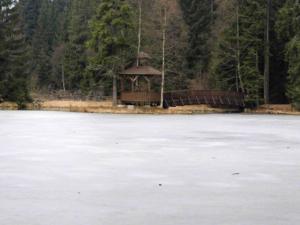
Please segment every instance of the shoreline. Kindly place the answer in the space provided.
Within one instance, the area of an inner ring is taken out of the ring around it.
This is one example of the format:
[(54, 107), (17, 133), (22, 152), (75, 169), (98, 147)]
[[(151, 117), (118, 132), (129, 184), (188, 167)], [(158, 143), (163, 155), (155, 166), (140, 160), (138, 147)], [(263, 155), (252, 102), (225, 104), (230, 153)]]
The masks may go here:
[[(300, 111), (294, 110), (291, 105), (263, 105), (256, 109), (247, 109), (243, 112), (239, 112), (238, 110), (232, 109), (213, 108), (206, 105), (196, 105), (177, 107), (165, 109), (146, 107), (121, 106), (113, 107), (111, 101), (86, 101), (54, 100), (48, 101), (37, 102), (26, 104), (25, 110), (50, 111), (78, 112), (85, 113), (93, 113), (116, 114), (139, 114), (174, 115), (195, 115), (199, 114), (226, 113), (237, 113), (274, 115), (300, 115)], [(0, 104), (0, 110), (18, 110), (18, 104), (9, 102), (5, 102)]]

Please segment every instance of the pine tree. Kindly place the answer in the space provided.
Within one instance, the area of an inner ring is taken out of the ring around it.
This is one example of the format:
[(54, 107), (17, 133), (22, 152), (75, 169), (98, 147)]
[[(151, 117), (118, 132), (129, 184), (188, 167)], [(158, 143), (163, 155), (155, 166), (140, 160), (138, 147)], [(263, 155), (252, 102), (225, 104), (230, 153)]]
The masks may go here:
[(1, 1), (0, 2), (0, 41), (1, 39), (0, 46), (0, 101), (2, 101), (4, 100), (5, 86), (7, 79), (7, 72), (6, 74), (7, 66), (7, 59), (8, 55), (6, 38), (7, 38), (5, 34), (6, 34), (6, 22), (5, 9), (7, 2)]
[(299, 22), (300, 14), (300, 6), (299, 1), (295, 0), (289, 0), (281, 9), (279, 13), (278, 19), (276, 24), (276, 28), (279, 38), (286, 43), (285, 55), (288, 63), (288, 87), (287, 94), (296, 108), (300, 108), (300, 62), (300, 20)]
[[(67, 33), (68, 17), (70, 9), (71, 0), (56, 0), (54, 1), (53, 2), (53, 10), (52, 14), (53, 20), (53, 34), (54, 32), (53, 40), (54, 38), (53, 45), (55, 46), (60, 45), (60, 44), (65, 42), (67, 38), (68, 32)], [(86, 5), (84, 8), (88, 7)]]
[(40, 14), (41, 0), (24, 0), (22, 1), (21, 1), (23, 12), (22, 12), (24, 23), (24, 33), (27, 41), (31, 42), (33, 38), (37, 28), (39, 15)]
[(7, 0), (5, 1), (1, 1), (0, 10), (0, 16), (1, 20), (0, 27), (0, 34), (2, 39), (0, 46), (0, 61), (1, 65), (0, 84), (0, 95), (4, 100), (18, 102), (19, 107), (23, 107), (25, 102), (30, 101), (28, 86), (28, 82), (27, 57), (27, 50), (24, 36), (22, 32), (23, 30), (21, 20), (20, 12), (21, 12), (20, 8), (21, 6), (19, 2), (11, 0)]
[(68, 41), (68, 28), (70, 9), (70, 0), (56, 0), (52, 2), (53, 6), (53, 10), (52, 14), (53, 20), (53, 43), (52, 50), (50, 54), (51, 60), (51, 68), (49, 81), (51, 84), (51, 88), (55, 90), (63, 89), (64, 62), (64, 58), (66, 50), (66, 44)]
[(233, 21), (230, 26), (226, 29), (221, 37), (217, 51), (214, 57), (214, 66), (215, 82), (218, 88), (241, 91), (246, 94), (247, 102), (252, 105), (254, 104), (258, 104), (262, 96), (261, 94), (263, 89), (263, 73), (261, 67), (263, 61), (264, 45), (265, 17), (265, 2), (262, 0), (245, 0), (243, 1), (237, 0), (235, 6), (235, 13)]
[(87, 92), (91, 89), (90, 85), (85, 82), (87, 78), (85, 75), (85, 71), (87, 66), (87, 55), (85, 43), (86, 43), (89, 37), (89, 33), (88, 22), (91, 18), (94, 13), (95, 1), (87, 0), (73, 0), (71, 3), (69, 20), (68, 31), (68, 41), (66, 47), (64, 62), (64, 66), (67, 88), (70, 90), (77, 90), (81, 89)]
[(52, 1), (48, 0), (41, 0), (41, 5), (38, 19), (37, 23), (37, 27), (35, 31), (32, 43), (32, 56), (35, 63), (34, 66), (34, 73), (37, 77), (35, 79), (39, 83), (35, 84), (40, 87), (48, 87), (50, 78), (51, 70), (51, 57), (53, 40), (52, 21)]
[(279, 11), (283, 6), (287, 0), (271, 0), (270, 21), (270, 101), (274, 104), (286, 104), (288, 101), (286, 94), (287, 78), (287, 73), (288, 67), (285, 61), (285, 57), (283, 53), (285, 48), (285, 44), (284, 41), (280, 40), (277, 35), (276, 30), (276, 22), (278, 17)]
[(179, 0), (183, 11), (183, 15), (186, 22), (189, 27), (189, 46), (187, 54), (187, 66), (190, 71), (190, 74), (197, 75), (207, 72), (210, 58), (210, 48), (209, 41), (211, 34), (211, 29), (213, 13), (212, 8), (212, 0)]
[(122, 0), (103, 0), (97, 9), (96, 14), (90, 23), (91, 37), (88, 42), (88, 46), (95, 51), (95, 56), (90, 59), (91, 68), (93, 69), (96, 74), (106, 75), (112, 79), (113, 83), (113, 103), (117, 104), (117, 77), (118, 73), (128, 58), (128, 55), (132, 54), (131, 48), (132, 44), (131, 36), (133, 32), (132, 9), (126, 1)]
[(31, 41), (33, 66), (34, 66), (32, 73), (38, 76), (33, 79), (38, 81), (37, 82), (36, 86), (40, 88), (49, 89), (54, 89), (57, 85), (59, 79), (57, 73), (59, 73), (57, 67), (61, 68), (61, 63), (57, 66), (57, 61), (52, 58), (58, 55), (57, 54), (56, 50), (61, 48), (64, 43), (67, 35), (66, 31), (67, 17), (67, 12), (69, 4), (69, 0), (39, 0), (40, 7), (39, 8), (38, 17), (36, 27), (33, 32), (34, 33), (32, 43)]

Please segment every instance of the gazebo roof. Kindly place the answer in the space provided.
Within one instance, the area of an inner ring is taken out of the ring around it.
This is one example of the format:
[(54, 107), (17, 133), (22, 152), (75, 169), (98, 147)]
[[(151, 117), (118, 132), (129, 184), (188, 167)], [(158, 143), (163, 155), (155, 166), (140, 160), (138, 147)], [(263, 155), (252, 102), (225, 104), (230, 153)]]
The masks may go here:
[(127, 69), (120, 73), (120, 75), (138, 75), (155, 76), (161, 76), (162, 74), (161, 72), (150, 66), (136, 66)]

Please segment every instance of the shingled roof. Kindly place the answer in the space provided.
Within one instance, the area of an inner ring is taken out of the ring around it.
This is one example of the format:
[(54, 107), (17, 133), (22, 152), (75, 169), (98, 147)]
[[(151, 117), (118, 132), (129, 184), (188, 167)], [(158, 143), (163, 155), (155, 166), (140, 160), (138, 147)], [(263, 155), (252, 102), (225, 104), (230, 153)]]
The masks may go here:
[(136, 66), (127, 69), (120, 73), (120, 75), (140, 75), (157, 76), (161, 76), (162, 74), (161, 72), (150, 66)]

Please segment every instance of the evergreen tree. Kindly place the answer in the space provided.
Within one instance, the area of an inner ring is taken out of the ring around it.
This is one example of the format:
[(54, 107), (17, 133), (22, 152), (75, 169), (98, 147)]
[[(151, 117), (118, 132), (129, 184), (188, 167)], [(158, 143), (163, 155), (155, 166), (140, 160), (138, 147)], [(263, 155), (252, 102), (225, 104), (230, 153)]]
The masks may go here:
[(131, 49), (132, 41), (131, 36), (133, 32), (132, 9), (126, 1), (122, 0), (103, 0), (97, 9), (96, 14), (91, 21), (90, 24), (91, 37), (88, 42), (88, 46), (94, 50), (96, 55), (90, 59), (91, 69), (97, 74), (106, 75), (113, 79), (113, 96), (114, 104), (116, 104), (117, 96), (117, 75), (120, 70), (132, 52)]
[[(67, 40), (68, 30), (67, 32), (68, 24), (68, 18), (70, 9), (70, 5), (73, 0), (57, 0), (53, 1), (53, 10), (52, 14), (53, 20), (53, 40), (54, 38), (53, 45), (55, 46), (59, 45)], [(84, 8), (88, 7), (87, 4)]]
[(275, 27), (278, 16), (279, 11), (287, 0), (271, 0), (270, 23), (270, 101), (275, 104), (284, 104), (288, 102), (286, 94), (287, 74), (288, 67), (285, 61), (285, 57), (283, 53), (285, 48), (285, 43), (278, 38)]
[(22, 12), (24, 23), (24, 33), (27, 41), (31, 42), (33, 38), (37, 28), (39, 15), (40, 14), (41, 0), (24, 0), (20, 2), (23, 6), (23, 12)]
[(294, 105), (298, 108), (300, 108), (300, 62), (300, 20), (299, 22), (300, 14), (300, 6), (299, 1), (295, 0), (288, 0), (282, 8), (279, 13), (278, 18), (276, 25), (276, 29), (279, 37), (286, 45), (285, 53), (286, 59), (288, 63), (288, 85), (287, 94), (290, 99)]
[(189, 28), (189, 46), (187, 54), (187, 66), (190, 71), (190, 74), (194, 75), (198, 75), (207, 72), (210, 58), (210, 47), (209, 42), (211, 34), (212, 16), (213, 18), (212, 5), (213, 0), (179, 0), (183, 11), (183, 15), (186, 22)]
[(6, 70), (7, 64), (7, 56), (8, 58), (7, 51), (7, 45), (6, 38), (7, 38), (5, 34), (6, 34), (6, 22), (5, 9), (7, 2), (3, 1), (0, 1), (0, 41), (1, 39), (0, 46), (0, 101), (2, 101), (4, 100), (3, 96), (5, 91), (5, 85), (7, 78)]
[(263, 74), (261, 66), (263, 61), (264, 45), (265, 17), (266, 10), (265, 0), (245, 0), (243, 1), (237, 0), (234, 9), (235, 13), (231, 25), (224, 32), (221, 37), (218, 48), (214, 57), (214, 66), (215, 82), (218, 88), (241, 91), (245, 93), (249, 104), (258, 104), (262, 97), (263, 83)]
[(51, 71), (48, 73), (50, 74), (49, 81), (51, 84), (51, 89), (58, 90), (63, 88), (64, 58), (66, 49), (66, 45), (68, 41), (68, 28), (70, 9), (70, 3), (74, 1), (64, 0), (56, 0), (52, 2), (53, 6), (53, 10), (52, 14), (54, 19), (53, 20), (53, 40), (52, 49), (50, 55), (51, 59), (50, 64), (51, 62)]
[(60, 48), (66, 39), (66, 35), (67, 13), (68, 8), (69, 0), (40, 0), (40, 5), (36, 28), (34, 31), (33, 39), (31, 43), (32, 51), (32, 59), (34, 63), (32, 63), (34, 67), (32, 73), (37, 76), (32, 80), (37, 80), (36, 86), (40, 88), (53, 89), (57, 84), (57, 71), (57, 67), (61, 67), (60, 65), (54, 64), (58, 62), (52, 59), (57, 48), (61, 49)]
[(22, 32), (23, 28), (22, 28), (20, 12), (21, 12), (20, 8), (21, 6), (19, 2), (11, 0), (0, 1), (0, 17), (1, 21), (0, 26), (0, 34), (1, 38), (0, 51), (0, 95), (3, 100), (18, 102), (19, 107), (23, 107), (25, 102), (30, 101), (27, 79), (28, 81), (27, 58), (27, 50), (24, 36)]
[[(187, 50), (188, 45), (187, 36), (185, 32), (186, 28), (183, 21), (181, 17), (169, 13), (167, 21), (166, 40), (167, 38), (166, 45), (166, 79), (165, 88), (167, 91), (187, 89), (189, 79), (186, 73), (190, 72), (185, 68), (185, 57)], [(157, 67), (160, 68), (160, 63)]]
[(35, 32), (32, 44), (32, 52), (35, 64), (34, 67), (34, 73), (37, 77), (35, 79), (39, 83), (35, 84), (42, 87), (49, 87), (49, 79), (51, 72), (51, 63), (50, 58), (51, 60), (52, 47), (53, 39), (52, 26), (53, 28), (52, 21), (52, 1), (48, 0), (41, 0), (41, 5), (38, 19), (37, 24), (37, 28)]
[(82, 89), (87, 91), (91, 88), (89, 83), (85, 82), (87, 78), (85, 75), (85, 72), (87, 64), (87, 53), (85, 45), (89, 37), (89, 33), (88, 22), (91, 18), (94, 12), (95, 5), (95, 1), (87, 0), (73, 0), (71, 3), (69, 24), (68, 27), (68, 41), (67, 43), (64, 61), (64, 66), (67, 88), (70, 90), (77, 90)]

